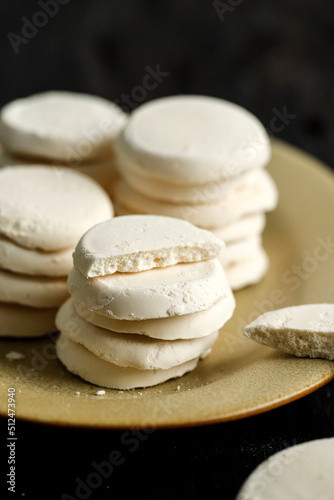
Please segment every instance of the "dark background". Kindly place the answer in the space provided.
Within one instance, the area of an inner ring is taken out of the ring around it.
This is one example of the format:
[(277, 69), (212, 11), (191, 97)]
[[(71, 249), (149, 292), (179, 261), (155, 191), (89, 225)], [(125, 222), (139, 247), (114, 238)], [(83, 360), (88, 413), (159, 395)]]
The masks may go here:
[[(231, 100), (249, 109), (268, 127), (275, 108), (281, 112), (285, 106), (288, 112), (297, 116), (278, 136), (310, 152), (333, 166), (334, 162), (334, 150), (332, 138), (334, 130), (334, 1), (327, 0), (229, 0), (218, 2), (199, 0), (171, 0), (163, 2), (156, 0), (61, 0), (57, 15), (47, 16), (46, 25), (30, 32), (30, 38), (17, 43), (15, 52), (8, 35), (22, 36), (26, 20), (43, 24), (43, 18), (36, 16), (37, 12), (43, 10), (36, 0), (2, 1), (0, 9), (1, 36), (0, 41), (1, 68), (0, 89), (0, 105), (20, 96), (51, 89), (64, 89), (98, 94), (111, 100), (122, 100), (122, 95), (130, 95), (134, 88), (142, 83), (148, 65), (153, 68), (160, 64), (161, 71), (170, 73), (155, 89), (147, 92), (146, 101), (163, 96), (182, 93), (206, 94)], [(133, 102), (133, 108), (141, 102)]]
[[(307, 151), (334, 167), (334, 2), (330, 0), (228, 0), (217, 3), (196, 0), (144, 1), (118, 0), (63, 0), (56, 15), (49, 15), (45, 26), (26, 32), (30, 36), (19, 40), (27, 21), (45, 22), (35, 14), (43, 9), (36, 0), (10, 0), (0, 4), (0, 52), (1, 62), (0, 85), (0, 105), (18, 97), (50, 89), (62, 89), (92, 93), (123, 104), (131, 98), (131, 109), (145, 101), (172, 94), (206, 94), (231, 100), (249, 109), (269, 128), (276, 111), (294, 116), (282, 130), (269, 132)], [(282, 448), (318, 437), (332, 436), (334, 431), (333, 382), (302, 400), (265, 414), (232, 423), (189, 429), (156, 431), (143, 440), (136, 451), (123, 450), (126, 461), (88, 497), (94, 499), (198, 499), (202, 498), (232, 500), (246, 477), (262, 460)], [(92, 470), (92, 462), (105, 460), (112, 450), (121, 448), (122, 431), (114, 432), (50, 427), (17, 422), (17, 498), (58, 500), (65, 491), (74, 498), (77, 476), (84, 481)], [(141, 85), (149, 67), (154, 67), (168, 74), (155, 89), (141, 94), (137, 87)], [(6, 420), (1, 420), (1, 428), (6, 436)], [(5, 436), (0, 449), (5, 452)], [(5, 491), (4, 476), (0, 478)]]

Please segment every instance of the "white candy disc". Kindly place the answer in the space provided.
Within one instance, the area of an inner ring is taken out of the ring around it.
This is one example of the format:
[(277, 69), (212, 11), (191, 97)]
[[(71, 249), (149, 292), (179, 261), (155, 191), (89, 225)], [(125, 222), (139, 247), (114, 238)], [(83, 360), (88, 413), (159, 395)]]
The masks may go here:
[(110, 152), (111, 144), (126, 121), (126, 116), (120, 108), (113, 103), (99, 97), (85, 94), (55, 91), (32, 95), (26, 98), (14, 100), (2, 108), (0, 116), (0, 138), (6, 149), (13, 154), (63, 161), (67, 164), (77, 161), (100, 156)]
[(244, 216), (224, 226), (215, 228), (211, 228), (211, 231), (218, 237), (222, 239), (225, 243), (229, 243), (244, 239), (253, 236), (261, 234), (264, 229), (266, 220), (265, 214), (261, 213), (257, 213)]
[(202, 184), (193, 185), (193, 184), (186, 185), (182, 184), (172, 183), (172, 179), (168, 182), (155, 179), (142, 174), (133, 163), (130, 168), (124, 157), (119, 156), (116, 161), (117, 168), (120, 174), (134, 191), (151, 199), (166, 202), (183, 204), (187, 203), (192, 204), (202, 204), (217, 201), (226, 196), (237, 187), (247, 186), (254, 173), (254, 169), (237, 176), (232, 176), (226, 175), (225, 178)]
[(35, 337), (40, 337), (52, 332), (56, 332), (55, 319), (58, 308), (37, 308), (14, 304), (7, 304), (0, 301), (0, 337), (26, 338)]
[(237, 187), (231, 191), (227, 196), (216, 202), (201, 204), (178, 204), (168, 203), (150, 199), (134, 191), (122, 180), (117, 187), (115, 198), (116, 203), (126, 210), (129, 213), (153, 214), (178, 218), (187, 220), (197, 226), (204, 228), (220, 227), (235, 221), (246, 215), (271, 210), (276, 207), (278, 196), (277, 189), (270, 175), (266, 171), (260, 170), (253, 173), (249, 186)]
[(56, 344), (58, 357), (68, 370), (74, 374), (89, 382), (103, 387), (121, 390), (153, 386), (161, 383), (173, 378), (182, 376), (186, 373), (194, 369), (197, 365), (199, 358), (192, 360), (168, 369), (146, 370), (141, 370), (131, 367), (121, 367), (100, 358), (81, 345), (61, 335)]
[(267, 271), (269, 264), (268, 256), (264, 250), (261, 248), (251, 257), (239, 262), (228, 265), (224, 268), (229, 283), (233, 291), (235, 291), (258, 282), (262, 279)]
[(264, 128), (255, 116), (236, 104), (212, 97), (184, 95), (157, 99), (141, 106), (133, 112), (126, 126), (118, 137), (115, 145), (118, 152), (129, 159), (145, 174), (156, 179), (183, 184), (198, 184), (211, 182), (229, 175), (236, 176), (249, 169), (263, 167), (270, 159), (270, 145), (268, 136)]
[(204, 352), (211, 348), (218, 336), (218, 332), (211, 332), (207, 336), (194, 339), (185, 339), (171, 341), (154, 339), (142, 335), (118, 333), (95, 326), (81, 318), (74, 308), (73, 299), (69, 299), (60, 309), (57, 315), (56, 322), (57, 328), (67, 337), (71, 340), (82, 345), (102, 359), (120, 366), (128, 366), (143, 370), (167, 369), (198, 357)]
[(187, 339), (203, 337), (220, 328), (231, 318), (235, 307), (235, 300), (232, 292), (227, 292), (227, 296), (214, 304), (209, 309), (195, 313), (179, 316), (138, 321), (134, 320), (117, 320), (91, 311), (78, 301), (75, 302), (75, 307), (78, 314), (87, 321), (95, 325), (105, 329), (117, 332), (145, 335), (149, 337), (165, 340)]
[(29, 276), (0, 270), (0, 302), (20, 304), (40, 308), (51, 308), (58, 307), (67, 299), (69, 294), (65, 278), (53, 278)]
[(68, 283), (70, 294), (87, 308), (97, 313), (117, 319), (138, 320), (168, 317), (193, 313), (205, 310), (227, 295), (229, 289), (223, 269), (217, 258), (207, 261), (183, 264), (136, 273), (120, 273), (87, 279), (74, 267), (68, 276)]
[(332, 500), (334, 488), (334, 438), (328, 438), (311, 441), (290, 447), (275, 454), (260, 464), (245, 482), (235, 500)]
[(47, 251), (63, 250), (75, 246), (84, 232), (97, 223), (113, 217), (113, 209), (112, 204), (106, 192), (94, 181), (87, 176), (68, 168), (43, 166), (25, 166), (6, 167), (0, 170), (0, 233), (19, 244), (27, 248), (40, 249)]
[(224, 268), (230, 265), (247, 260), (256, 255), (261, 250), (262, 246), (262, 239), (258, 236), (251, 237), (236, 241), (228, 244), (224, 253), (219, 259), (222, 264)]
[(38, 276), (67, 276), (73, 265), (72, 255), (74, 248), (52, 252), (46, 252), (22, 247), (4, 237), (0, 236), (0, 268), (23, 274)]

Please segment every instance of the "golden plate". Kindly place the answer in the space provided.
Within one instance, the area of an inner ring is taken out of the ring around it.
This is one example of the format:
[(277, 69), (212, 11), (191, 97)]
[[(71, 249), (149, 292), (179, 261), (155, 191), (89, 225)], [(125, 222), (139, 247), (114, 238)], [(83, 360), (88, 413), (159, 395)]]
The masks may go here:
[[(297, 358), (257, 344), (243, 337), (242, 328), (264, 310), (305, 303), (333, 302), (334, 250), (333, 245), (334, 175), (315, 159), (283, 143), (275, 141), (273, 145), (273, 158), (268, 168), (276, 182), (280, 192), (279, 208), (269, 215), (263, 243), (271, 259), (270, 270), (261, 283), (236, 293), (237, 307), (234, 317), (224, 328), (210, 356), (199, 364), (197, 369), (181, 378), (147, 389), (126, 391), (106, 390), (104, 395), (97, 395), (98, 388), (72, 375), (54, 358), (53, 339), (16, 341), (2, 340), (0, 344), (0, 413), (7, 416), (7, 395), (9, 386), (16, 388), (16, 417), (32, 421), (53, 424), (101, 428), (176, 427), (199, 425), (234, 420), (263, 412), (297, 399), (315, 390), (334, 378), (334, 363), (326, 360)], [(25, 355), (24, 359), (10, 361), (5, 355), (11, 351), (18, 351)]]

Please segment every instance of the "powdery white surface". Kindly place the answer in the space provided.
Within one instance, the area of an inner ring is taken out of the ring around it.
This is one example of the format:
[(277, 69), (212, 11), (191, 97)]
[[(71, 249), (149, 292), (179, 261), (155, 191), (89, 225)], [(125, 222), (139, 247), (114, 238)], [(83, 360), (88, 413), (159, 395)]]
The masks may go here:
[(70, 273), (68, 279), (69, 290), (74, 299), (82, 303), (89, 309), (100, 314), (117, 319), (138, 320), (168, 317), (193, 313), (207, 309), (219, 300), (226, 296), (229, 287), (224, 278), (224, 272), (217, 258), (207, 261), (193, 263), (179, 264), (165, 268), (158, 268), (138, 273), (120, 273), (87, 279), (74, 267)]
[(80, 240), (73, 255), (74, 266), (86, 277), (102, 276), (118, 272), (137, 272), (159, 267), (171, 266), (181, 262), (191, 262), (212, 259), (221, 254), (224, 248), (224, 243), (210, 232), (200, 229), (185, 221), (168, 217), (134, 215), (117, 217), (99, 224), (87, 231)]
[(136, 192), (132, 189), (122, 180), (119, 184), (115, 193), (116, 212), (119, 216), (118, 206), (120, 206), (122, 213), (132, 213), (153, 214), (178, 218), (187, 220), (197, 226), (204, 228), (220, 227), (235, 221), (242, 217), (247, 215), (271, 210), (276, 207), (278, 199), (278, 194), (277, 189), (270, 175), (265, 170), (260, 170), (255, 172), (249, 185), (242, 187), (237, 187), (219, 201), (202, 204), (177, 204), (162, 202), (148, 198)]
[(121, 367), (100, 358), (81, 345), (70, 340), (61, 334), (56, 344), (56, 348), (58, 357), (68, 370), (74, 374), (91, 383), (104, 387), (122, 390), (152, 386), (164, 382), (169, 379), (181, 376), (194, 369), (197, 365), (199, 358), (192, 360), (168, 369), (146, 370), (141, 370), (131, 367)]
[(82, 235), (92, 226), (113, 216), (113, 206), (107, 194), (97, 183), (87, 176), (68, 168), (44, 166), (25, 166), (6, 167), (0, 170), (0, 234), (27, 248), (40, 249), (47, 251), (63, 250), (75, 246)]
[(73, 299), (69, 299), (60, 309), (56, 318), (56, 324), (61, 333), (73, 341), (82, 345), (102, 359), (120, 366), (128, 366), (143, 370), (167, 369), (193, 359), (212, 347), (218, 336), (218, 332), (210, 332), (208, 336), (193, 339), (169, 341), (149, 338), (143, 335), (120, 333), (113, 332), (93, 325), (79, 316), (74, 308)]
[[(75, 158), (71, 161), (67, 162), (59, 162), (59, 166), (69, 167), (90, 177), (103, 187), (110, 195), (119, 176), (115, 166), (115, 159), (113, 154), (108, 155), (98, 159), (93, 159), (85, 161)], [(0, 168), (5, 166), (30, 165), (35, 165), (54, 166), (54, 162), (45, 160), (42, 161), (35, 158), (26, 158), (11, 156), (7, 151), (0, 153)]]
[(215, 180), (201, 184), (181, 184), (173, 183), (171, 178), (168, 182), (155, 179), (147, 175), (143, 175), (142, 171), (133, 162), (129, 167), (129, 161), (124, 157), (119, 155), (116, 160), (116, 165), (120, 174), (125, 180), (128, 185), (135, 191), (152, 199), (173, 203), (185, 203), (196, 204), (213, 202), (218, 200), (225, 196), (232, 190), (239, 186), (247, 185), (254, 174), (255, 169), (237, 175), (237, 171), (230, 174), (226, 174), (223, 179)]
[(221, 227), (213, 228), (211, 230), (213, 234), (222, 239), (226, 243), (233, 242), (256, 235), (260, 235), (264, 229), (266, 220), (265, 214), (261, 213), (257, 213), (244, 216), (231, 223)]
[[(243, 216), (229, 223), (219, 227), (211, 227), (206, 229), (209, 230), (216, 236), (221, 239), (227, 244), (231, 242), (232, 243), (241, 239), (256, 235), (260, 235), (264, 229), (266, 221), (266, 217), (264, 213), (257, 213)], [(124, 208), (116, 202), (115, 206), (115, 210), (118, 215), (130, 215), (131, 211)]]
[(271, 152), (269, 138), (264, 128), (257, 118), (238, 105), (217, 98), (194, 95), (183, 95), (157, 99), (141, 106), (132, 113), (127, 124), (120, 134), (115, 144), (116, 150), (121, 154), (128, 157), (153, 178), (179, 183), (204, 183), (223, 178), (232, 168), (240, 173), (249, 169), (264, 166), (269, 160)]
[(334, 360), (334, 304), (319, 303), (321, 304), (310, 304), (294, 306), (289, 307), (268, 312), (260, 316), (244, 329), (244, 334), (248, 337), (258, 342), (284, 351), (297, 356), (305, 357), (318, 358), (317, 357)]
[(227, 279), (233, 291), (235, 291), (258, 282), (263, 278), (266, 273), (269, 266), (269, 260), (267, 255), (263, 248), (259, 248), (251, 257), (239, 262), (228, 265), (224, 268)]
[(273, 455), (258, 466), (246, 481), (237, 495), (236, 500), (327, 500), (333, 500), (334, 482), (334, 438), (327, 438), (311, 441), (290, 447)]
[(51, 308), (60, 306), (69, 296), (65, 278), (34, 277), (5, 271), (0, 269), (0, 302), (20, 304), (40, 308)]
[(48, 333), (56, 331), (55, 322), (55, 318), (57, 310), (56, 308), (39, 308), (31, 307), (15, 304), (7, 304), (0, 301), (0, 322), (1, 326), (0, 331), (0, 337), (29, 338), (40, 337), (45, 335)]
[(78, 301), (75, 302), (75, 307), (78, 314), (87, 321), (95, 325), (115, 332), (134, 333), (154, 338), (165, 340), (170, 340), (196, 338), (205, 336), (216, 330), (220, 329), (232, 316), (235, 306), (235, 300), (232, 292), (227, 290), (227, 294), (225, 298), (221, 299), (208, 309), (200, 312), (179, 316), (138, 321), (118, 320), (91, 311)]
[(15, 100), (4, 106), (1, 111), (0, 118), (0, 139), (6, 150), (15, 154), (30, 156), (62, 161), (69, 163), (90, 158), (95, 158), (110, 152), (111, 145), (117, 135), (126, 122), (126, 115), (119, 107), (105, 99), (92, 95), (60, 91), (50, 91)]
[(67, 276), (73, 266), (73, 262), (72, 255), (74, 248), (52, 252), (46, 252), (22, 247), (0, 235), (0, 268), (23, 274), (38, 276), (51, 276), (55, 277), (62, 276)]
[(230, 243), (226, 246), (226, 250), (220, 258), (220, 262), (222, 263), (224, 268), (229, 265), (244, 261), (249, 259), (257, 254), (261, 250), (262, 246), (262, 242), (261, 237), (257, 236), (246, 238)]

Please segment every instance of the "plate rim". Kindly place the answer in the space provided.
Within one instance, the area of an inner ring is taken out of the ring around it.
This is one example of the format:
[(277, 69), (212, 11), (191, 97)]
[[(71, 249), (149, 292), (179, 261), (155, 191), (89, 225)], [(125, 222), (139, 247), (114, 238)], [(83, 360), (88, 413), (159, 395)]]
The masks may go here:
[[(187, 421), (177, 421), (167, 422), (168, 418), (163, 422), (155, 422), (150, 425), (145, 424), (121, 425), (117, 422), (75, 422), (65, 417), (61, 418), (44, 417), (38, 418), (19, 414), (15, 417), (23, 422), (41, 425), (72, 428), (122, 431), (133, 428), (138, 428), (171, 429), (196, 427), (240, 420), (261, 414), (289, 404), (302, 398), (312, 393), (334, 380), (334, 369), (332, 374), (328, 374), (310, 386), (305, 387), (298, 392), (270, 401), (264, 403), (255, 407), (248, 408), (243, 411), (233, 411), (228, 414), (219, 416), (219, 412), (211, 417), (206, 415), (188, 419)], [(332, 168), (311, 154), (302, 150), (298, 147), (284, 141), (275, 138), (272, 142), (273, 152), (279, 155), (291, 156), (290, 154), (297, 156), (299, 161), (307, 161), (308, 167), (312, 169), (316, 168), (322, 174), (332, 183), (334, 190), (334, 177)], [(0, 418), (6, 418), (7, 413), (0, 408)]]

